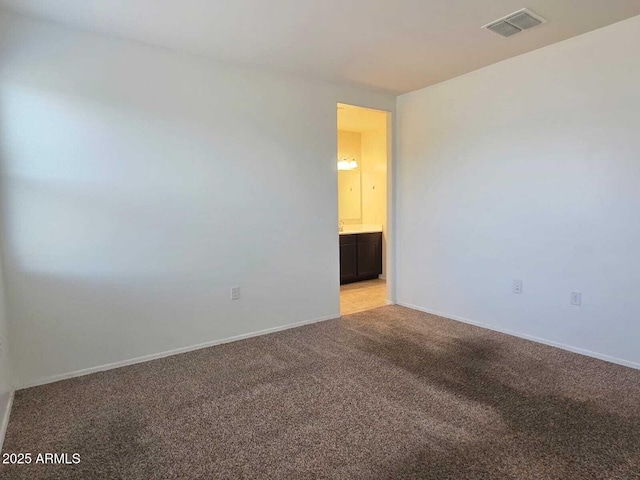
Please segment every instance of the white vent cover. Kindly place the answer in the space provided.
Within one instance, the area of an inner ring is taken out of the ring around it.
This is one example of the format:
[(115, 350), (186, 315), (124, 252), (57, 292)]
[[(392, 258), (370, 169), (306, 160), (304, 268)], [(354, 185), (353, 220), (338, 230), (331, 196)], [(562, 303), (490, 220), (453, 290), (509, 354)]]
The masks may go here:
[(547, 20), (540, 16), (525, 8), (520, 10), (488, 24), (482, 27), (504, 37), (509, 37), (522, 31), (547, 22)]

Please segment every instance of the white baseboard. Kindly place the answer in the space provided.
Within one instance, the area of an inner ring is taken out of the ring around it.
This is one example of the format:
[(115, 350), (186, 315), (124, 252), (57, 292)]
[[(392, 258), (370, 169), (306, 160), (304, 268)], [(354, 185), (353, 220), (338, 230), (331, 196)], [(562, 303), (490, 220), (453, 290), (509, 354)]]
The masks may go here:
[(15, 392), (13, 390), (10, 395), (4, 411), (2, 415), (2, 422), (0, 425), (0, 452), (2, 449), (9, 421), (12, 406)]
[(547, 345), (583, 355), (595, 358), (612, 363), (636, 369), (640, 369), (640, 363), (638, 363), (596, 352), (538, 337), (497, 327), (491, 325), (433, 310), (402, 302), (398, 302), (398, 305), (442, 317), (452, 320), (461, 322), (524, 339)]
[(21, 384), (15, 388), (18, 390), (33, 387), (68, 379), (108, 370), (145, 362), (170, 356), (232, 342), (307, 325), (329, 320), (340, 318), (340, 314), (335, 314), (314, 319), (281, 326), (274, 327), (262, 330), (211, 341), (194, 345), (157, 353), (88, 368), (42, 378), (34, 381)]

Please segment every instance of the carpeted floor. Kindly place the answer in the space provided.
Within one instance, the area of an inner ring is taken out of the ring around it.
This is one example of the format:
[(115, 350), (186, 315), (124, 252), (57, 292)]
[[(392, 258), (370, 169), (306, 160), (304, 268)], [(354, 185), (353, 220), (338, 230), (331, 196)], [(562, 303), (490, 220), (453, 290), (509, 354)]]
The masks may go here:
[(0, 477), (7, 479), (313, 479), (640, 479), (640, 371), (634, 370), (396, 306), (389, 306), (326, 322), (17, 392), (5, 442), (4, 452), (79, 452), (82, 462), (73, 466), (0, 466)]

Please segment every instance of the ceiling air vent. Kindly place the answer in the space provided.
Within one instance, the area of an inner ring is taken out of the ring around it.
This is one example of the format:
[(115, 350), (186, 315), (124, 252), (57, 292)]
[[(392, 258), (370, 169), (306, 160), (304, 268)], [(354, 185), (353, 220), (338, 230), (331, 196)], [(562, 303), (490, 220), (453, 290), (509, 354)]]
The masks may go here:
[(547, 22), (547, 20), (535, 14), (527, 9), (525, 8), (520, 10), (488, 24), (482, 27), (504, 37), (509, 37), (522, 31)]

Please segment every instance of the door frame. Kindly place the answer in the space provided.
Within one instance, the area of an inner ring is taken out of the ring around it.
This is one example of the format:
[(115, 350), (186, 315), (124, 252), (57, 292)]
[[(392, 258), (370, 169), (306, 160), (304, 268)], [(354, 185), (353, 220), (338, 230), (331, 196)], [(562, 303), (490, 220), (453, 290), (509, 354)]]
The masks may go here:
[[(396, 112), (370, 106), (358, 104), (346, 101), (339, 101), (334, 105), (342, 104), (382, 112), (386, 114), (387, 158), (387, 169), (386, 230), (384, 231), (385, 247), (385, 265), (386, 299), (387, 305), (393, 305), (397, 304), (396, 291), (395, 246), (396, 211), (395, 206), (396, 197), (395, 186), (396, 167), (395, 156), (395, 120), (394, 113)], [(337, 135), (338, 127), (336, 114), (335, 135), (335, 152), (338, 148), (337, 141)], [(338, 253), (337, 278), (337, 282), (339, 285), (339, 276), (340, 270)], [(336, 167), (335, 174), (335, 183), (337, 186), (338, 178), (338, 172)], [(340, 305), (340, 289), (338, 289), (338, 305)], [(337, 220), (340, 217), (336, 215)]]

